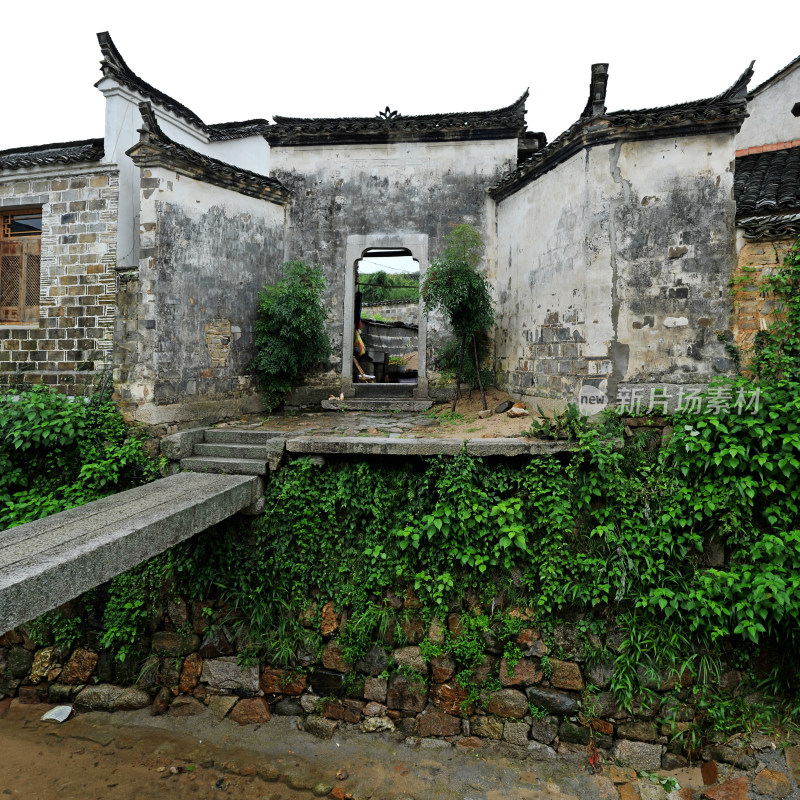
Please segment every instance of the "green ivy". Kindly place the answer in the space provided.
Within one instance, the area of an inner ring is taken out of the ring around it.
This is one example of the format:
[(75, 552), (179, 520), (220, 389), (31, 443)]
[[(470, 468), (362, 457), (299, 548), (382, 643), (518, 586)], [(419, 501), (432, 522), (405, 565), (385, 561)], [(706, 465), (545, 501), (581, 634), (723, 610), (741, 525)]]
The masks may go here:
[(142, 449), (142, 438), (136, 429), (126, 425), (113, 403), (95, 398), (86, 403), (83, 398), (69, 398), (41, 386), (26, 392), (0, 394), (0, 529), (5, 529), (74, 507), (158, 477), (159, 462), (148, 457)]

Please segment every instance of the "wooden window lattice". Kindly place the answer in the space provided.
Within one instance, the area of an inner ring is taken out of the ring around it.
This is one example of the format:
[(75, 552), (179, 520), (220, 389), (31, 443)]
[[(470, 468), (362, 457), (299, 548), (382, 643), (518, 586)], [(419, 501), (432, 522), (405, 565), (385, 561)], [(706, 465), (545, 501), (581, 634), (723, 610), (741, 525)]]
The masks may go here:
[(24, 324), (37, 322), (39, 314), (41, 240), (32, 238), (21, 240), (0, 240), (0, 324)]

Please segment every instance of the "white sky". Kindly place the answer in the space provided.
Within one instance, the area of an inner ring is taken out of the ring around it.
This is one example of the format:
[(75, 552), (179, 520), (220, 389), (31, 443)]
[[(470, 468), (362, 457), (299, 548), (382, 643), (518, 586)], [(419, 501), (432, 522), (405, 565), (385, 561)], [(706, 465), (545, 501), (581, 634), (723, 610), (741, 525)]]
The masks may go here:
[(223, 3), (140, 0), (136, 3), (42, 0), (34, 5), (8, 2), (3, 7), (0, 69), (5, 89), (0, 121), (0, 148), (103, 136), (103, 100), (92, 84), (99, 79), (97, 31), (108, 30), (130, 67), (142, 78), (192, 109), (208, 123), (281, 115), (294, 116), (373, 116), (387, 105), (407, 115), (437, 112), (489, 110), (510, 104), (530, 85), (527, 125), (553, 138), (577, 118), (586, 103), (591, 62), (610, 61), (608, 109), (652, 107), (715, 95), (729, 86), (751, 61), (756, 58), (755, 86), (799, 54), (800, 4), (795, 0), (776, 0), (760, 4), (738, 0), (608, 0), (604, 3), (448, 0), (406, 0), (402, 3), (349, 0), (286, 3), (231, 0)]

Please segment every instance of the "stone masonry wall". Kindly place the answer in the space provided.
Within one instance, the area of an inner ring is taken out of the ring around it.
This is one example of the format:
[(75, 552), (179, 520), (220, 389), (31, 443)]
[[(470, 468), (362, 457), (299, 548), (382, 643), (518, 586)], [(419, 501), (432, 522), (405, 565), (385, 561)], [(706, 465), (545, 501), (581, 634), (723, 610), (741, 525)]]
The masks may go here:
[(118, 194), (118, 178), (115, 170), (97, 169), (76, 174), (0, 177), (0, 210), (12, 210), (17, 207), (42, 206), (42, 237), (40, 317), (35, 325), (0, 326), (0, 388), (48, 384), (68, 394), (87, 394), (102, 372), (111, 367), (115, 310), (116, 277), (115, 273)]
[(734, 327), (733, 331), (735, 344), (743, 354), (743, 363), (747, 360), (748, 353), (752, 348), (755, 336), (759, 330), (765, 330), (773, 320), (774, 301), (763, 292), (763, 281), (774, 270), (781, 265), (796, 241), (793, 237), (777, 240), (745, 241), (739, 250), (736, 270), (733, 276), (732, 288), (734, 301)]
[[(513, 641), (522, 656), (511, 664), (491, 628), (484, 632), (485, 654), (471, 674), (480, 696), (470, 695), (456, 679), (457, 663), (448, 652), (426, 660), (420, 643), (445, 644), (447, 631), (457, 637), (465, 615), (480, 610), (463, 608), (425, 626), (419, 616), (417, 599), (410, 590), (402, 597), (388, 591), (384, 600), (399, 612), (406, 641), (402, 646), (389, 635), (352, 664), (338, 642), (348, 618), (330, 604), (309, 607), (303, 623), (323, 639), (320, 655), (307, 652), (295, 668), (285, 669), (261, 662), (243, 666), (238, 658), (247, 642), (221, 620), (226, 610), (210, 602), (171, 598), (152, 620), (144, 651), (121, 662), (100, 647), (94, 630), (74, 649), (35, 644), (25, 626), (0, 636), (0, 700), (9, 695), (24, 703), (72, 703), (77, 712), (129, 710), (150, 707), (151, 713), (184, 717), (206, 713), (242, 725), (268, 725), (273, 715), (293, 718), (305, 732), (324, 739), (350, 731), (386, 736), (431, 750), (452, 747), (479, 755), (497, 754), (521, 761), (579, 760), (596, 766), (613, 797), (638, 798), (637, 773), (679, 769), (688, 766), (678, 734), (692, 729), (696, 716), (690, 675), (651, 674), (640, 667), (639, 678), (648, 699), (629, 712), (619, 706), (609, 688), (614, 661), (624, 636), (611, 625), (603, 638), (580, 633), (574, 624), (557, 624), (549, 634), (526, 622), (526, 609), (506, 609), (523, 624)], [(784, 756), (769, 737), (756, 733), (750, 739), (712, 740), (694, 756), (706, 784), (720, 784), (702, 797), (746, 797), (749, 784), (761, 795), (786, 797), (800, 777), (800, 746), (790, 747)], [(716, 687), (721, 696), (732, 698), (741, 692), (742, 673), (729, 665)], [(605, 660), (590, 659), (591, 650), (604, 646)], [(693, 789), (680, 798), (700, 797)], [(221, 615), (212, 629), (208, 621)]]
[(379, 316), (385, 321), (400, 321), (410, 325), (415, 325), (418, 323), (419, 311), (419, 303), (415, 302), (395, 301), (391, 301), (383, 303), (365, 303), (362, 307), (362, 318), (369, 319), (373, 319)]

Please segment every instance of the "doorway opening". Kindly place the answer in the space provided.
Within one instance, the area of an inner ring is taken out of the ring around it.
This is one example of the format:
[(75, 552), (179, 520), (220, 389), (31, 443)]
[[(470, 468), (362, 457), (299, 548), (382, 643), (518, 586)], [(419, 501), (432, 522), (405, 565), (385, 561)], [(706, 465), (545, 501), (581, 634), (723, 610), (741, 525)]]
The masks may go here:
[(389, 384), (389, 391), (394, 386), (398, 393), (412, 393), (418, 384), (420, 371), (420, 320), (419, 316), (420, 262), (413, 257), (411, 250), (403, 247), (371, 247), (364, 250), (355, 265), (353, 370), (352, 379), (354, 384)]

